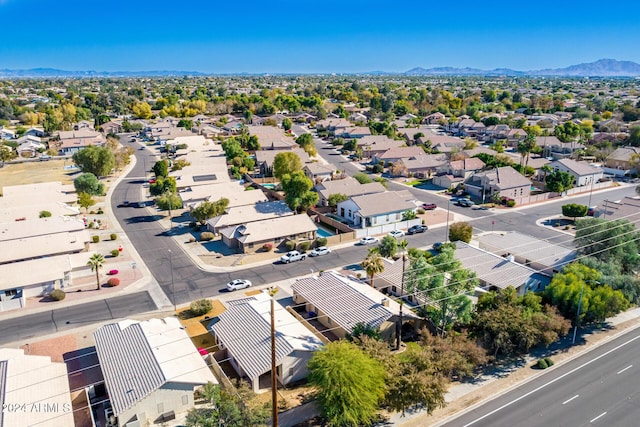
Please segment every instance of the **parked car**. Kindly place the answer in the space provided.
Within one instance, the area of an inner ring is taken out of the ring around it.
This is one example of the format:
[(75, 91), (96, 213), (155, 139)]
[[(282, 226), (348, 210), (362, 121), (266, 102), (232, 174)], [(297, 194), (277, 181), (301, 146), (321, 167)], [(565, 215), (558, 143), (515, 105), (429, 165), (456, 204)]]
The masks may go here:
[(379, 239), (375, 237), (371, 236), (366, 236), (368, 237), (364, 237), (357, 243), (360, 245), (365, 245), (377, 243), (379, 242)]
[(332, 251), (327, 247), (325, 246), (321, 246), (319, 247), (314, 249), (309, 252), (309, 256), (314, 257), (328, 254)]
[(407, 230), (407, 234), (410, 235), (416, 234), (419, 233), (424, 233), (428, 228), (427, 226), (423, 225), (414, 225)]
[(468, 199), (464, 198), (460, 199), (458, 199), (457, 204), (462, 207), (470, 207), (475, 205), (476, 204), (472, 201)]
[(286, 254), (282, 256), (281, 255), (280, 261), (285, 264), (293, 262), (300, 261), (306, 259), (306, 254), (303, 254), (298, 251), (291, 251)]
[(423, 203), (421, 206), (422, 209), (427, 210), (433, 210), (437, 208), (437, 205), (432, 203)]
[(251, 281), (243, 279), (236, 279), (226, 284), (226, 289), (230, 292), (247, 288), (252, 286), (252, 285)]
[(110, 271), (106, 274), (109, 275), (115, 275), (119, 273), (119, 270), (115, 269), (111, 269), (113, 270), (108, 270)]
[(406, 234), (401, 230), (393, 230), (389, 232), (388, 235), (395, 238), (399, 238), (404, 236)]

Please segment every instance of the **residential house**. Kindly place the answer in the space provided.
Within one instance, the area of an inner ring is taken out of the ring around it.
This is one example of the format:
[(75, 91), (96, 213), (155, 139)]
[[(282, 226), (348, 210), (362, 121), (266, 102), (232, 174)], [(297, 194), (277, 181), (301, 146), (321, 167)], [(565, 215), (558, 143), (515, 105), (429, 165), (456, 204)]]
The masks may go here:
[(388, 149), (382, 153), (376, 154), (372, 157), (372, 162), (385, 164), (390, 163), (394, 163), (400, 160), (415, 158), (421, 157), (426, 155), (425, 151), (421, 147), (415, 146), (401, 146)]
[(219, 229), (223, 241), (229, 248), (236, 249), (241, 253), (255, 253), (267, 244), (277, 247), (287, 240), (296, 241), (310, 241), (316, 239), (317, 227), (307, 214), (303, 214), (280, 217), (244, 223)]
[(0, 223), (10, 223), (22, 221), (28, 221), (40, 218), (40, 213), (44, 210), (52, 213), (52, 218), (59, 217), (72, 217), (80, 214), (77, 204), (77, 197), (73, 184), (64, 185), (59, 182), (45, 182), (43, 183), (18, 185), (14, 186), (6, 186), (2, 188), (3, 197), (0, 197)]
[(60, 155), (69, 155), (89, 146), (100, 146), (107, 142), (102, 134), (92, 129), (79, 129), (81, 130), (67, 131), (59, 131), (59, 141), (56, 145)]
[(432, 114), (431, 114), (423, 118), (422, 123), (427, 124), (440, 124), (444, 123), (447, 119), (445, 115), (443, 113), (437, 112)]
[(314, 183), (318, 183), (324, 181), (331, 180), (336, 172), (333, 166), (329, 164), (326, 164), (315, 162), (311, 163), (308, 163), (303, 166), (303, 171), (305, 175)]
[(319, 120), (316, 124), (316, 129), (321, 130), (325, 130), (332, 131), (338, 128), (345, 128), (352, 127), (352, 123), (343, 118), (326, 118), (328, 119)]
[(286, 136), (282, 129), (270, 126), (253, 126), (247, 126), (249, 134), (257, 136), (261, 151), (262, 150), (290, 150), (298, 147), (293, 138), (289, 136)]
[(360, 122), (367, 123), (368, 121), (368, 117), (360, 112), (353, 112), (348, 116), (349, 121), (356, 123)]
[(365, 136), (357, 140), (357, 146), (363, 150), (364, 157), (368, 158), (372, 158), (383, 153), (392, 148), (400, 147), (406, 145), (405, 141), (394, 140), (384, 135), (371, 135), (369, 136)]
[(451, 161), (440, 170), (443, 173), (451, 175), (455, 177), (460, 177), (464, 180), (468, 179), (470, 176), (483, 170), (486, 164), (480, 159), (476, 157), (471, 157), (460, 160)]
[(459, 138), (445, 135), (439, 135), (431, 133), (425, 133), (425, 136), (417, 139), (419, 143), (431, 148), (435, 151), (442, 153), (450, 153), (463, 150), (466, 145), (465, 141)]
[(416, 205), (397, 192), (384, 192), (384, 193), (361, 195), (363, 196), (353, 196), (337, 205), (337, 215), (353, 224), (362, 228), (384, 225), (402, 221), (403, 213), (410, 210), (415, 211)]
[(509, 131), (511, 130), (509, 126), (505, 124), (496, 124), (498, 125), (493, 125), (486, 127), (483, 138), (482, 138), (485, 142), (494, 143), (498, 141), (506, 141), (508, 136)]
[(237, 182), (224, 182), (216, 184), (207, 184), (190, 187), (178, 192), (178, 194), (182, 201), (184, 207), (191, 210), (204, 201), (210, 201), (215, 202), (224, 197), (229, 200), (228, 208), (243, 206), (253, 205), (257, 203), (267, 202), (268, 198), (263, 191), (245, 191), (245, 187)]
[(447, 164), (448, 160), (447, 156), (444, 154), (424, 154), (422, 155), (399, 160), (406, 170), (407, 176), (413, 176), (417, 178), (428, 178), (435, 174), (441, 167)]
[(0, 426), (8, 427), (17, 426), (74, 426), (74, 412), (72, 407), (67, 368), (66, 363), (52, 362), (50, 356), (45, 356), (25, 354), (24, 349), (0, 348), (0, 402), (3, 408), (0, 414)]
[(240, 132), (243, 128), (244, 127), (244, 123), (238, 120), (232, 120), (222, 125), (222, 130), (228, 133), (229, 134), (236, 134)]
[(519, 143), (523, 142), (526, 138), (527, 134), (523, 129), (516, 128), (518, 129), (511, 129), (506, 133), (507, 141), (507, 145), (511, 147), (517, 147)]
[(577, 142), (561, 142), (556, 136), (541, 136), (536, 138), (536, 144), (543, 149), (543, 157), (552, 157), (555, 159), (559, 159), (571, 157), (577, 150), (582, 150), (586, 147), (582, 144)]
[(477, 173), (470, 178), (464, 185), (464, 189), (472, 196), (488, 200), (492, 197), (498, 197), (514, 200), (518, 205), (523, 198), (530, 196), (531, 185), (531, 181), (522, 175), (510, 166), (496, 168), (486, 171)]
[(34, 157), (40, 151), (45, 150), (46, 146), (42, 143), (41, 138), (29, 135), (25, 135), (16, 141), (19, 145), (16, 149), (20, 157)]
[(637, 166), (636, 159), (640, 162), (640, 147), (635, 147), (627, 146), (625, 147), (619, 147), (608, 156), (604, 163), (606, 168), (620, 170), (627, 172), (635, 171)]
[(115, 121), (108, 121), (110, 122), (103, 123), (100, 127), (101, 131), (106, 134), (117, 134), (123, 132), (122, 123)]
[[(318, 277), (309, 277), (296, 280), (291, 286), (293, 293), (293, 300), (296, 305), (304, 304), (305, 310), (314, 319), (338, 338), (345, 338), (357, 324), (364, 324), (374, 329), (379, 330), (383, 340), (390, 343), (395, 341), (397, 325), (399, 321), (400, 304), (385, 295), (376, 289), (360, 282), (355, 282), (333, 271), (321, 273)], [(420, 319), (409, 310), (404, 310), (403, 315), (403, 328), (405, 323), (416, 331), (419, 326)]]
[[(275, 150), (257, 150), (255, 153), (257, 170), (260, 176), (264, 177), (273, 175), (273, 165), (276, 155), (287, 151)], [(295, 147), (288, 151), (295, 153), (300, 159), (303, 165), (310, 162), (311, 160), (309, 156), (305, 150), (299, 147)]]
[(549, 165), (554, 171), (560, 171), (570, 173), (574, 178), (574, 185), (577, 187), (594, 184), (600, 180), (603, 176), (603, 171), (601, 168), (595, 167), (585, 162), (580, 162), (566, 158), (551, 162)]
[(94, 123), (90, 121), (86, 120), (83, 120), (73, 124), (73, 130), (77, 131), (82, 130), (95, 130), (94, 127)]
[(100, 327), (94, 333), (96, 351), (113, 411), (119, 427), (143, 426), (169, 421), (186, 412), (194, 406), (194, 393), (196, 389), (208, 383), (217, 384), (217, 380), (201, 355), (195, 347), (177, 318), (168, 317), (163, 319), (152, 319), (140, 322), (128, 319)]
[(550, 277), (540, 273), (530, 267), (519, 264), (512, 257), (504, 258), (486, 251), (469, 245), (461, 241), (456, 241), (455, 259), (460, 260), (463, 268), (468, 269), (475, 272), (480, 283), (479, 287), (481, 291), (497, 291), (505, 289), (510, 286), (514, 287), (519, 295), (523, 295), (527, 292), (532, 291), (542, 291), (550, 282)]
[(319, 183), (314, 187), (319, 195), (319, 200), (318, 205), (323, 206), (328, 206), (328, 200), (331, 195), (336, 194), (343, 194), (348, 197), (368, 194), (381, 193), (386, 191), (385, 187), (380, 183), (376, 182), (361, 184), (355, 179), (351, 177), (346, 177), (348, 178)]
[(26, 136), (31, 135), (29, 136), (34, 136), (39, 138), (43, 138), (45, 135), (45, 134), (44, 130), (32, 127), (27, 130), (24, 135)]
[(271, 202), (262, 202), (251, 205), (237, 206), (228, 208), (224, 214), (208, 219), (206, 223), (207, 229), (213, 233), (218, 234), (220, 230), (227, 227), (234, 226), (267, 219), (277, 218), (290, 216), (294, 214), (284, 201), (273, 201)]
[(372, 135), (370, 129), (367, 127), (356, 127), (351, 126), (347, 127), (336, 127), (334, 131), (334, 137), (341, 137), (347, 139), (357, 139)]
[[(271, 374), (271, 299), (267, 293), (262, 292), (247, 298), (229, 301), (226, 310), (211, 321), (209, 327), (220, 349), (216, 354), (216, 358), (227, 360), (241, 377), (247, 377), (251, 383), (254, 392), (259, 392), (261, 379), (266, 380)], [(305, 379), (308, 374), (307, 365), (314, 352), (322, 347), (328, 340), (319, 337), (304, 325), (278, 302), (273, 302), (273, 317), (275, 322), (276, 374), (280, 384), (285, 385)]]
[(464, 178), (454, 176), (450, 174), (440, 174), (433, 177), (432, 181), (433, 185), (435, 185), (439, 187), (448, 189), (452, 189), (456, 188), (464, 183)]
[(11, 140), (15, 139), (17, 134), (13, 131), (9, 129), (3, 127), (1, 128), (0, 129), (0, 139)]
[(502, 257), (513, 257), (514, 261), (531, 268), (550, 277), (561, 271), (564, 266), (574, 261), (577, 255), (576, 251), (571, 249), (514, 231), (509, 232), (491, 233), (480, 234), (477, 238), (479, 244), (479, 248)]

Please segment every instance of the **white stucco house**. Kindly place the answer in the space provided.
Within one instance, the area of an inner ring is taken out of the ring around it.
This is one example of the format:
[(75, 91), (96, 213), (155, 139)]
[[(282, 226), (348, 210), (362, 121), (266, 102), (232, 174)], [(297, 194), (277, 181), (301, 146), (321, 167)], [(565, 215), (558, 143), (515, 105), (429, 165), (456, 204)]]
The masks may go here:
[(405, 196), (395, 192), (385, 192), (383, 193), (354, 196), (349, 199), (337, 204), (337, 215), (355, 225), (363, 228), (373, 226), (378, 226), (402, 221), (403, 213), (409, 210), (416, 211), (416, 205)]

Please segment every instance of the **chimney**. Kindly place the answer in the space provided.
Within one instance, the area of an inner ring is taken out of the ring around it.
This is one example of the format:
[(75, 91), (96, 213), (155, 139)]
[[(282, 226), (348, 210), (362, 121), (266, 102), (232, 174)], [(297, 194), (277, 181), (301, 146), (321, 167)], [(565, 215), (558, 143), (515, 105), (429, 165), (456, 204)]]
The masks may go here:
[(382, 306), (387, 307), (389, 307), (389, 300), (387, 298), (383, 298), (381, 302)]
[(507, 256), (507, 260), (510, 262), (515, 262), (515, 258), (512, 254), (508, 254)]

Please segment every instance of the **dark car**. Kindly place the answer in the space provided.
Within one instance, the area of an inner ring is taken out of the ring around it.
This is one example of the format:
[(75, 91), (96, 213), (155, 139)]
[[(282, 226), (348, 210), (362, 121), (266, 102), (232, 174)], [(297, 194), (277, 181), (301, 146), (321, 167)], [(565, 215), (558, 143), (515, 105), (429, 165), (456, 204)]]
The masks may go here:
[(425, 232), (428, 228), (427, 226), (421, 225), (414, 225), (407, 230), (407, 234), (410, 235), (414, 234), (421, 233)]
[(459, 199), (457, 202), (457, 205), (464, 207), (470, 207), (474, 206), (474, 202), (468, 199), (464, 198), (463, 199)]
[(140, 202), (136, 202), (132, 205), (136, 208), (142, 208), (146, 207), (146, 203), (143, 201), (138, 201)]
[(423, 203), (421, 206), (422, 209), (427, 210), (433, 210), (437, 208), (437, 205), (433, 203)]

